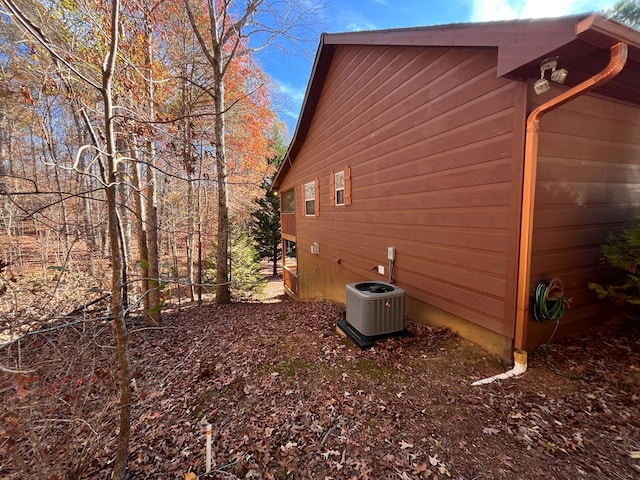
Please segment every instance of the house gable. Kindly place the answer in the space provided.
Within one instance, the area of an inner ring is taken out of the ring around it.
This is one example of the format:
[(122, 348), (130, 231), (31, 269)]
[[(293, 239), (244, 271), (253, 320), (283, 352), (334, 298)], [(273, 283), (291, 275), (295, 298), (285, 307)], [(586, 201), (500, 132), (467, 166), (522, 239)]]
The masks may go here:
[(558, 56), (570, 73), (565, 85), (574, 86), (600, 70), (608, 63), (609, 47), (622, 40), (629, 46), (629, 61), (620, 75), (597, 91), (602, 94), (640, 105), (640, 93), (636, 87), (640, 74), (640, 36), (633, 29), (596, 15), (579, 15), (566, 17), (546, 19), (447, 25), (361, 32), (322, 34), (298, 123), (284, 161), (274, 179), (273, 188), (277, 190), (304, 141), (336, 49), (339, 45), (349, 45), (439, 47), (480, 47), (495, 48), (497, 52), (496, 75), (524, 81), (539, 78), (540, 63), (544, 58)]
[[(503, 354), (505, 342), (514, 338), (523, 170), (525, 119), (536, 103), (531, 101), (533, 81), (540, 78), (540, 61), (547, 56), (558, 56), (559, 65), (570, 72), (565, 87), (553, 86), (551, 93), (568, 89), (599, 72), (608, 63), (609, 49), (621, 37), (629, 42), (629, 60), (620, 74), (588, 97), (602, 97), (598, 108), (611, 109), (614, 117), (586, 111), (569, 117), (569, 122), (588, 122), (597, 148), (606, 141), (615, 153), (625, 147), (605, 132), (619, 111), (634, 117), (640, 104), (638, 33), (599, 17), (571, 17), (557, 20), (435, 27), (323, 36), (300, 120), (286, 157), (273, 183), (276, 190), (296, 187), (317, 178), (320, 216), (297, 218), (301, 298), (330, 298), (343, 301), (345, 283), (366, 279), (395, 280), (410, 298), (408, 313), (414, 319), (444, 315), (454, 323), (460, 319), (475, 327), (474, 339)], [(550, 272), (546, 265), (554, 257), (553, 244), (544, 244), (564, 226), (553, 224), (534, 238), (536, 252), (532, 285)], [(581, 224), (568, 229), (568, 236), (595, 256), (599, 245), (592, 242), (610, 226), (605, 218), (594, 227)], [(350, 167), (351, 205), (334, 206), (332, 172), (341, 170)], [(551, 138), (546, 132), (544, 118), (541, 150), (572, 148), (571, 128), (552, 130)], [(555, 155), (559, 155), (565, 172), (575, 159), (549, 150), (541, 165), (542, 175), (555, 175)], [(570, 288), (585, 280), (585, 269), (594, 267), (589, 259), (577, 276), (569, 263), (553, 266), (567, 276)], [(544, 48), (525, 44), (532, 41), (532, 31), (552, 32), (555, 28), (562, 34), (543, 41)], [(392, 276), (387, 277), (386, 250), (392, 245), (398, 251)], [(634, 184), (634, 169), (614, 164), (613, 169)], [(614, 197), (604, 217), (619, 219), (620, 207)], [(579, 218), (582, 212), (568, 200), (564, 206)], [(592, 196), (611, 187), (593, 184)], [(584, 232), (591, 240), (586, 244), (579, 243)], [(534, 330), (537, 342), (543, 327)], [(586, 295), (583, 285), (579, 287), (581, 298)], [(554, 134), (562, 137), (554, 146)], [(590, 122), (597, 116), (605, 122)], [(625, 211), (636, 212), (635, 204)]]

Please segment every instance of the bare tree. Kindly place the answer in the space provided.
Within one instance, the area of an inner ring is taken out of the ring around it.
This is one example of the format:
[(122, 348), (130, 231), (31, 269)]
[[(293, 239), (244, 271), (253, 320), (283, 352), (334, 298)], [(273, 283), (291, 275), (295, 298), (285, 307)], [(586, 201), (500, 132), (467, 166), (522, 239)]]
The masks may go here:
[(183, 0), (190, 22), (202, 52), (212, 70), (213, 86), (209, 91), (213, 97), (215, 108), (214, 139), (216, 167), (218, 212), (216, 247), (216, 302), (220, 304), (231, 302), (229, 270), (229, 191), (225, 137), (226, 133), (226, 115), (229, 107), (225, 101), (226, 76), (232, 63), (242, 56), (276, 43), (285, 39), (288, 45), (298, 48), (304, 39), (303, 32), (308, 35), (313, 33), (318, 24), (314, 22), (315, 12), (310, 3), (304, 1), (262, 0), (249, 0), (236, 2), (235, 0), (206, 0), (198, 4), (206, 13), (206, 28), (200, 20), (200, 8), (193, 7), (192, 0)]
[(130, 366), (126, 327), (124, 319), (123, 292), (123, 274), (122, 241), (118, 216), (117, 189), (119, 180), (113, 96), (113, 83), (119, 46), (120, 14), (121, 7), (120, 0), (112, 0), (109, 11), (110, 15), (109, 27), (110, 31), (108, 49), (100, 70), (100, 80), (96, 81), (67, 62), (44, 34), (42, 29), (32, 21), (14, 0), (0, 0), (15, 22), (37, 41), (59, 62), (64, 65), (72, 72), (99, 92), (102, 100), (104, 120), (103, 130), (104, 138), (104, 147), (100, 149), (100, 154), (104, 161), (102, 178), (107, 204), (107, 209), (109, 244), (112, 268), (111, 285), (111, 307), (115, 332), (120, 383), (120, 413), (118, 441), (113, 473), (114, 479), (124, 479), (126, 475), (130, 431), (131, 403)]
[(121, 251), (117, 205), (117, 187), (118, 177), (116, 141), (113, 108), (112, 87), (118, 49), (120, 10), (120, 0), (112, 0), (111, 9), (111, 42), (108, 54), (102, 67), (102, 86), (100, 90), (104, 106), (105, 136), (107, 174), (105, 187), (108, 207), (109, 241), (112, 264), (111, 307), (116, 335), (118, 362), (120, 370), (120, 414), (118, 442), (113, 473), (113, 479), (125, 479), (127, 466), (131, 411), (131, 379), (126, 326), (124, 316), (122, 289), (123, 267)]
[[(147, 138), (146, 151), (149, 163), (146, 170), (147, 192), (146, 215), (145, 219), (147, 224), (146, 235), (146, 248), (148, 268), (148, 308), (145, 312), (145, 324), (152, 326), (157, 326), (161, 324), (161, 310), (160, 293), (158, 239), (157, 235), (158, 229), (156, 175), (155, 167), (156, 157), (155, 143), (153, 138)], [(155, 91), (152, 66), (154, 61), (153, 54), (152, 25), (149, 8), (144, 8), (144, 57), (146, 66), (145, 81), (148, 114), (148, 120), (152, 123), (155, 119)]]

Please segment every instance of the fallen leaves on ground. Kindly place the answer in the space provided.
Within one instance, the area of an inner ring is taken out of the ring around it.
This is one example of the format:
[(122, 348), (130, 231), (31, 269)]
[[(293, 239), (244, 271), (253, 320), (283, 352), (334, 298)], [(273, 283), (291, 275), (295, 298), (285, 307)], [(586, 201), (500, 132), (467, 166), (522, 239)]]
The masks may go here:
[[(472, 388), (471, 382), (508, 368), (497, 359), (444, 329), (408, 324), (412, 336), (386, 340), (363, 352), (335, 333), (335, 324), (341, 315), (341, 307), (330, 302), (284, 302), (267, 304), (251, 303), (191, 307), (167, 316), (162, 329), (147, 329), (133, 321), (129, 327), (134, 396), (129, 468), (132, 478), (236, 479), (509, 479), (524, 475), (530, 479), (586, 479), (631, 478), (638, 473), (640, 442), (639, 390), (640, 382), (640, 329), (638, 323), (623, 326), (614, 336), (610, 330), (551, 347), (551, 357), (557, 366), (587, 379), (575, 381), (551, 373), (540, 354), (534, 354), (524, 377)], [(1, 364), (37, 371), (37, 381), (29, 385), (32, 394), (18, 397), (12, 390), (2, 393), (0, 444), (0, 476), (7, 479), (54, 478), (108, 478), (115, 451), (118, 396), (112, 330), (108, 323), (92, 322), (34, 336), (2, 352)], [(205, 424), (213, 427), (212, 472), (205, 474)]]

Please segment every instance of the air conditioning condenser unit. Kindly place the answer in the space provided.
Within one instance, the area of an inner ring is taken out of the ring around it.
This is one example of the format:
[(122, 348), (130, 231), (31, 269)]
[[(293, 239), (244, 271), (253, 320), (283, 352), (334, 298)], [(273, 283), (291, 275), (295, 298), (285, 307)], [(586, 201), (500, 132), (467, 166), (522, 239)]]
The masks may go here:
[(344, 319), (338, 323), (339, 328), (346, 334), (361, 348), (370, 347), (377, 340), (406, 333), (404, 324), (405, 308), (405, 293), (403, 289), (388, 283), (376, 281), (370, 281), (346, 284), (346, 314)]

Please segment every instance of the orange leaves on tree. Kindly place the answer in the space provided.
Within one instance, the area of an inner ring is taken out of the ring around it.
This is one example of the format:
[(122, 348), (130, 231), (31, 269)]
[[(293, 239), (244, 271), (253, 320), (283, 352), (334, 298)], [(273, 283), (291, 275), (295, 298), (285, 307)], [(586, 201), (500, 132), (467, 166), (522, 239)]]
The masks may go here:
[(24, 97), (25, 102), (30, 105), (34, 105), (35, 103), (31, 95), (30, 91), (25, 85), (21, 85), (20, 87), (20, 91), (21, 91)]
[(227, 113), (227, 136), (226, 140), (228, 169), (231, 182), (237, 184), (234, 188), (242, 190), (242, 197), (252, 198), (258, 194), (257, 189), (263, 179), (269, 175), (271, 169), (267, 160), (275, 155), (271, 143), (270, 135), (278, 118), (272, 110), (268, 88), (269, 81), (258, 65), (253, 62), (249, 54), (236, 57), (228, 70), (225, 84), (227, 97), (225, 102), (229, 109)]

